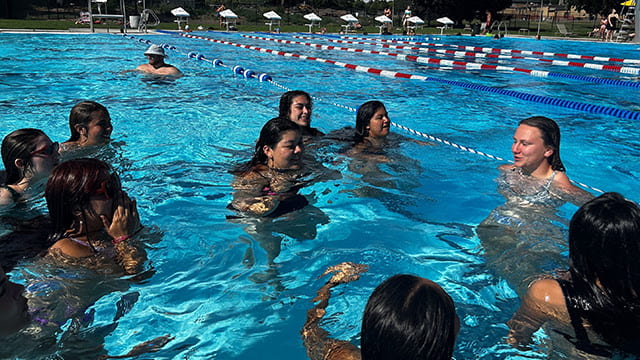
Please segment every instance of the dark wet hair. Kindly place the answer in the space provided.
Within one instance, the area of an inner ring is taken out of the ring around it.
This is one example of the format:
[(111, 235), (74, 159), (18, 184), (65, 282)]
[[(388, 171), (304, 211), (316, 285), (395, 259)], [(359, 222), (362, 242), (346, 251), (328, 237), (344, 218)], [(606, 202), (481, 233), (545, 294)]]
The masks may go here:
[(281, 96), (279, 104), (279, 117), (290, 119), (291, 110), (291, 106), (295, 97), (301, 96), (305, 96), (308, 100), (311, 107), (313, 105), (311, 96), (307, 92), (300, 90), (294, 90), (286, 92)]
[(581, 318), (586, 320), (591, 326), (608, 344), (625, 351), (640, 355), (640, 264), (640, 208), (617, 193), (606, 193), (584, 204), (573, 216), (569, 227), (570, 289), (567, 304), (570, 309), (574, 309)]
[(357, 111), (356, 118), (356, 124), (355, 128), (354, 141), (356, 144), (362, 142), (364, 138), (368, 136), (369, 132), (366, 127), (369, 126), (371, 118), (372, 118), (377, 110), (381, 108), (386, 108), (382, 102), (373, 100), (366, 102), (359, 107)]
[(363, 316), (361, 336), (362, 360), (403, 359), (451, 360), (459, 325), (453, 301), (447, 293), (435, 283), (413, 275), (395, 275), (386, 280), (375, 289), (368, 301)]
[(91, 158), (81, 158), (63, 162), (54, 168), (48, 180), (45, 190), (45, 196), (53, 228), (49, 239), (54, 242), (60, 239), (66, 231), (74, 227), (74, 222), (77, 211), (92, 211), (89, 205), (91, 197), (98, 194), (103, 194), (111, 198), (115, 198), (121, 189), (119, 177), (111, 171), (110, 165), (100, 160)]
[(289, 120), (289, 118), (278, 117), (270, 120), (262, 127), (258, 141), (256, 143), (254, 153), (252, 159), (248, 162), (238, 167), (231, 172), (233, 173), (240, 174), (251, 170), (254, 166), (267, 163), (267, 157), (263, 149), (265, 145), (273, 149), (281, 139), (284, 132), (291, 130), (301, 132), (300, 126), (297, 124)]
[(549, 157), (547, 159), (550, 164), (552, 169), (556, 171), (566, 171), (560, 157), (560, 141), (561, 139), (560, 130), (556, 122), (549, 118), (541, 116), (533, 116), (520, 121), (519, 125), (525, 125), (535, 127), (540, 130), (544, 144), (553, 149), (553, 154)]
[(12, 131), (3, 139), (1, 147), (1, 154), (3, 163), (6, 171), (5, 184), (17, 184), (24, 176), (24, 170), (22, 170), (15, 165), (15, 160), (22, 159), (26, 169), (32, 166), (32, 152), (36, 150), (36, 142), (39, 137), (47, 135), (39, 129), (27, 128)]
[(92, 120), (92, 113), (96, 111), (101, 111), (108, 117), (110, 117), (109, 113), (106, 107), (96, 102), (92, 101), (83, 101), (76, 104), (71, 110), (69, 117), (69, 126), (71, 135), (68, 141), (77, 141), (80, 137), (80, 133), (76, 130), (75, 126), (80, 125), (87, 127)]

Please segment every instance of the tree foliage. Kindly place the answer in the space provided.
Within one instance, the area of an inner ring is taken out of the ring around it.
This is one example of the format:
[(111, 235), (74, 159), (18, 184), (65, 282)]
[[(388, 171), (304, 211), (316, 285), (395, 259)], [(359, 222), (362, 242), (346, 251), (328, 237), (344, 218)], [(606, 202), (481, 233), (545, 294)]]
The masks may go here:
[(610, 13), (612, 9), (620, 10), (621, 6), (621, 0), (567, 0), (567, 5), (571, 6), (575, 6), (579, 10), (584, 10), (588, 13), (594, 15), (600, 14), (602, 15), (606, 15)]
[(499, 11), (511, 6), (513, 0), (414, 0), (415, 7), (418, 13), (424, 13), (428, 19), (434, 19), (439, 17), (446, 16), (455, 21), (467, 20), (471, 20), (477, 17), (484, 20), (485, 11), (488, 10), (495, 14)]

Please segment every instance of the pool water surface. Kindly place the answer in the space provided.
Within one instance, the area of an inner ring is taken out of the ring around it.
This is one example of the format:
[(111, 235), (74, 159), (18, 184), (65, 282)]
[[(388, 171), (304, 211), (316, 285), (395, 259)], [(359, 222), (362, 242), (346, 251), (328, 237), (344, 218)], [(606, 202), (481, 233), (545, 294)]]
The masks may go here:
[[(532, 76), (518, 71), (473, 69), (417, 63), (392, 56), (323, 49), (249, 37), (244, 35), (445, 59), (443, 55), (382, 47), (376, 36), (373, 45), (331, 43), (338, 36), (301, 39), (302, 34), (249, 34), (206, 32), (191, 34), (232, 43), (327, 59), (369, 68), (426, 76), (451, 83), (386, 77), (329, 64), (171, 34), (138, 35), (0, 34), (0, 100), (2, 137), (17, 128), (32, 127), (44, 130), (55, 142), (68, 139), (68, 114), (74, 103), (92, 99), (108, 107), (113, 123), (113, 144), (99, 154), (121, 174), (123, 186), (137, 200), (142, 222), (151, 233), (147, 251), (153, 273), (148, 279), (118, 287), (100, 297), (85, 311), (92, 314), (84, 325), (88, 329), (110, 329), (103, 334), (106, 350), (112, 355), (124, 354), (138, 343), (168, 334), (175, 338), (151, 357), (158, 359), (306, 359), (300, 332), (316, 291), (327, 280), (317, 278), (327, 267), (347, 260), (371, 267), (358, 281), (335, 288), (324, 325), (333, 337), (358, 343), (362, 310), (373, 288), (392, 274), (409, 273), (435, 280), (452, 296), (462, 324), (455, 351), (455, 359), (548, 358), (543, 344), (525, 353), (505, 344), (506, 323), (519, 305), (516, 288), (485, 263), (483, 247), (475, 227), (505, 200), (496, 190), (497, 166), (511, 160), (510, 145), (518, 121), (533, 115), (547, 116), (557, 121), (562, 131), (562, 157), (570, 178), (602, 191), (616, 191), (637, 202), (640, 144), (636, 120), (595, 111), (596, 106), (618, 109), (630, 116), (640, 110), (636, 75), (546, 63), (528, 59), (463, 58), (459, 60), (573, 75), (573, 79)], [(308, 147), (322, 165), (318, 179), (300, 191), (311, 203), (303, 209), (276, 219), (243, 218), (227, 208), (233, 194), (231, 168), (249, 158), (263, 123), (277, 115), (278, 100), (284, 90), (307, 90), (314, 98), (313, 125), (326, 133), (355, 123), (354, 108), (368, 100), (384, 101), (393, 123), (505, 159), (500, 161), (392, 127), (401, 137), (387, 155), (392, 160), (370, 169), (341, 153), (342, 144)], [(427, 39), (423, 35), (406, 41), (629, 58), (637, 57), (637, 45), (509, 38), (497, 40), (454, 36)], [(566, 228), (577, 206), (566, 203), (528, 233), (529, 240), (546, 239), (566, 265)], [(178, 67), (186, 76), (175, 80), (158, 80), (125, 71), (145, 62), (146, 41), (170, 45), (167, 62)], [(587, 111), (514, 97), (488, 87), (594, 105)], [(44, 277), (44, 269), (25, 261), (11, 273), (16, 281)], [(233, 66), (269, 74), (271, 83), (233, 73)], [(589, 81), (585, 77), (620, 80), (620, 84), (610, 85)], [(211, 59), (221, 59), (225, 66), (212, 67)], [(407, 139), (427, 141), (427, 145)]]

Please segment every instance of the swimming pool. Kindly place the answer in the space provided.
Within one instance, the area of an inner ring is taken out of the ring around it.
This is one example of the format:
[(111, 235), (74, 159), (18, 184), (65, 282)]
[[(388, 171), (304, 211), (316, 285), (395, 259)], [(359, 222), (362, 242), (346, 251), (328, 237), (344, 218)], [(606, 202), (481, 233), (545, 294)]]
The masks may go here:
[[(494, 182), (500, 162), (437, 142), (432, 147), (404, 141), (394, 152), (394, 163), (380, 165), (382, 172), (370, 177), (349, 168), (350, 160), (328, 147), (317, 153), (327, 167), (342, 174), (341, 178), (319, 181), (303, 189), (313, 205), (295, 215), (270, 221), (227, 220), (232, 191), (229, 168), (248, 157), (263, 122), (277, 115), (277, 102), (284, 88), (306, 90), (315, 97), (313, 124), (326, 132), (354, 123), (355, 113), (334, 103), (352, 108), (372, 98), (386, 103), (392, 122), (510, 160), (511, 137), (518, 121), (532, 115), (545, 115), (558, 121), (563, 133), (562, 156), (570, 178), (593, 187), (618, 192), (635, 201), (640, 149), (636, 120), (527, 100), (482, 88), (488, 87), (636, 112), (640, 109), (634, 86), (608, 85), (574, 79), (532, 76), (516, 71), (470, 70), (421, 64), (391, 56), (322, 49), (211, 31), (199, 35), (234, 43), (329, 59), (362, 66), (476, 85), (469, 88), (452, 83), (383, 77), (330, 64), (265, 53), (230, 45), (166, 34), (144, 36), (143, 40), (174, 45), (168, 60), (187, 75), (175, 81), (154, 81), (123, 71), (144, 62), (145, 42), (117, 35), (0, 34), (0, 100), (3, 136), (17, 127), (42, 128), (55, 142), (68, 138), (67, 119), (72, 105), (87, 98), (106, 105), (113, 119), (115, 148), (109, 159), (122, 175), (124, 187), (137, 198), (143, 223), (162, 233), (162, 239), (147, 250), (155, 273), (149, 280), (103, 296), (92, 308), (96, 311), (89, 328), (113, 324), (118, 302), (125, 294), (138, 293), (139, 297), (104, 340), (110, 354), (123, 354), (136, 344), (168, 333), (176, 338), (152, 357), (201, 359), (306, 358), (299, 333), (315, 292), (325, 281), (316, 277), (327, 267), (346, 260), (370, 265), (370, 272), (354, 283), (335, 289), (325, 325), (336, 338), (358, 341), (360, 317), (370, 291), (392, 273), (410, 273), (429, 278), (442, 285), (453, 297), (462, 325), (455, 352), (456, 359), (511, 358), (525, 355), (503, 343), (507, 321), (519, 304), (512, 287), (486, 268), (474, 227), (503, 202)], [(531, 50), (633, 59), (638, 45), (506, 38), (497, 41), (482, 37), (444, 37), (437, 41), (418, 37), (414, 41), (508, 49)], [(559, 73), (637, 82), (637, 76), (616, 72), (555, 65), (524, 59), (463, 59)], [(276, 39), (413, 54), (417, 51), (328, 42), (329, 38), (303, 39), (280, 34)], [(235, 65), (271, 76), (281, 87), (232, 73)], [(576, 206), (566, 205), (559, 210), (557, 225), (561, 236)], [(282, 246), (274, 269), (268, 268), (266, 247)], [(216, 67), (187, 53), (223, 60), (226, 67)], [(546, 358), (543, 353), (528, 352), (527, 357)], [(256, 34), (274, 40), (276, 35)]]

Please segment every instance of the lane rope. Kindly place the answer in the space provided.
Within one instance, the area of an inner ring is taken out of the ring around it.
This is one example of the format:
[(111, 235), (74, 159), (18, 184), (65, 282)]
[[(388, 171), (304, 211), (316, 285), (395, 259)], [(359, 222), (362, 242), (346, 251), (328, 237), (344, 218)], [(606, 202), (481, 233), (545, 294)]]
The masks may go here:
[(184, 34), (180, 34), (180, 36), (188, 37), (218, 43), (230, 45), (238, 47), (276, 55), (326, 63), (360, 72), (368, 73), (391, 78), (396, 78), (435, 82), (469, 89), (493, 93), (517, 98), (522, 100), (571, 109), (606, 115), (633, 120), (640, 120), (640, 112), (567, 100), (538, 95), (529, 94), (516, 91), (457, 81), (391, 71), (367, 67), (314, 57), (252, 46), (240, 44), (199, 36)]
[[(640, 75), (640, 68), (622, 66), (599, 64), (570, 61), (557, 60), (534, 57), (498, 54), (491, 52), (460, 51), (443, 49), (435, 49), (431, 47), (426, 47), (398, 45), (380, 44), (367, 42), (345, 41), (341, 41), (329, 40), (333, 42), (351, 44), (359, 44), (375, 46), (379, 46), (384, 48), (404, 50), (415, 50), (423, 52), (450, 55), (456, 57), (470, 57), (479, 58), (502, 59), (511, 59), (533, 61), (541, 62), (555, 66), (577, 67), (603, 71), (608, 71), (633, 75)], [(305, 39), (313, 39), (308, 37), (294, 36), (294, 38)]]
[[(502, 161), (508, 161), (500, 157), (496, 156), (465, 146), (422, 132), (414, 130), (410, 128), (397, 123), (392, 123), (392, 125), (413, 135), (422, 137), (426, 139), (444, 144), (465, 152), (471, 153), (495, 160)], [(273, 50), (265, 49), (238, 44), (220, 40), (180, 33), (180, 36), (197, 39), (201, 39), (218, 43), (265, 52), (269, 53), (273, 53)], [(602, 193), (602, 190), (589, 186), (589, 185), (571, 180), (571, 182), (584, 188)], [(285, 90), (290, 91), (292, 90), (278, 83), (271, 78), (264, 81)], [(336, 106), (354, 112), (358, 111), (355, 108), (335, 103), (336, 102), (329, 102)], [(287, 54), (293, 57), (308, 58), (301, 55), (280, 52), (278, 53)], [(316, 99), (324, 102), (324, 100), (314, 97)]]
[(376, 42), (395, 43), (436, 47), (451, 47), (463, 50), (491, 53), (511, 54), (544, 56), (545, 57), (557, 57), (580, 60), (587, 60), (607, 62), (618, 62), (630, 64), (640, 65), (640, 59), (631, 59), (597, 56), (573, 54), (535, 51), (508, 49), (469, 46), (450, 44), (442, 44), (407, 41), (369, 38), (355, 37), (342, 37), (346, 39), (363, 40)]
[[(395, 57), (401, 60), (407, 61), (411, 61), (422, 64), (430, 64), (442, 66), (448, 66), (456, 68), (463, 68), (469, 70), (484, 70), (507, 71), (517, 72), (526, 74), (530, 76), (546, 78), (549, 77), (577, 80), (601, 84), (612, 85), (636, 88), (640, 88), (640, 82), (634, 82), (612, 79), (605, 79), (587, 76), (558, 73), (498, 65), (485, 64), (473, 62), (468, 62), (431, 58), (419, 56), (384, 52), (373, 50), (368, 50), (357, 48), (341, 47), (301, 42), (297, 41), (260, 37), (242, 34), (241, 36), (249, 38), (287, 44), (294, 44), (314, 47), (325, 50), (337, 50), (389, 56)], [(640, 74), (640, 69), (637, 73)]]

